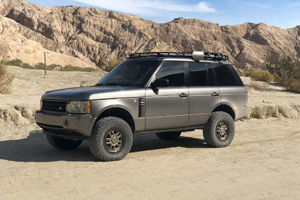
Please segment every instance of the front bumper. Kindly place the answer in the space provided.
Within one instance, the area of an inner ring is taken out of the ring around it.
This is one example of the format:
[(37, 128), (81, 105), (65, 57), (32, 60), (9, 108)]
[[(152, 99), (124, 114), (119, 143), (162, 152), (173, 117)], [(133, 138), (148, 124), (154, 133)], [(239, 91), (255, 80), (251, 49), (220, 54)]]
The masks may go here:
[(60, 137), (75, 139), (89, 138), (91, 134), (91, 130), (95, 121), (95, 119), (90, 115), (92, 114), (57, 114), (47, 113), (39, 111), (36, 111), (35, 119), (38, 126), (39, 125), (46, 133), (53, 134), (54, 134)]

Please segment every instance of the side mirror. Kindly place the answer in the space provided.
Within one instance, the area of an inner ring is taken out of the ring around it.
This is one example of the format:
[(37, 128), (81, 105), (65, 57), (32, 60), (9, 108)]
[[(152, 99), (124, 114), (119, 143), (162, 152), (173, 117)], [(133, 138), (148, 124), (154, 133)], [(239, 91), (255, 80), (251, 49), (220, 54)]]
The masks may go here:
[(164, 87), (168, 87), (169, 85), (169, 80), (167, 79), (161, 78), (163, 79), (159, 79), (155, 80), (152, 84), (151, 82), (151, 88)]

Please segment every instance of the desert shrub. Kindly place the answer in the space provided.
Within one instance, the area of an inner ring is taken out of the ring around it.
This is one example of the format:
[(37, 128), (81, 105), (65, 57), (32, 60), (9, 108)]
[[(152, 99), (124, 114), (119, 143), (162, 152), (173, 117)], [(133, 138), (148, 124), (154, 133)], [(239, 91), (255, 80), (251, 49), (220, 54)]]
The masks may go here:
[(242, 76), (249, 77), (250, 77), (250, 76), (253, 71), (249, 70), (247, 70), (243, 72), (242, 75)]
[(104, 68), (105, 71), (109, 72), (122, 62), (124, 61), (122, 60), (113, 60), (109, 61), (108, 65), (105, 67)]
[(261, 91), (263, 86), (260, 84), (261, 83), (251, 81), (249, 87), (248, 85), (248, 89), (252, 89), (251, 88), (258, 91)]
[(273, 82), (274, 81), (274, 77), (269, 71), (265, 70), (261, 70), (257, 69), (258, 70), (254, 70), (250, 75), (251, 79), (257, 81), (269, 82)]
[(27, 63), (23, 63), (23, 61), (19, 59), (13, 59), (15, 60), (6, 61), (5, 63), (6, 65), (17, 66), (28, 69), (33, 69), (35, 68)]
[(67, 65), (66, 66), (61, 68), (61, 71), (78, 71), (91, 72), (96, 70), (97, 69), (91, 68), (82, 68), (77, 66)]
[(21, 67), (27, 69), (34, 69), (36, 68), (32, 66), (27, 63), (22, 63)]
[(300, 82), (300, 55), (292, 57), (284, 55), (281, 55), (273, 54), (266, 57), (265, 65), (270, 72), (275, 78), (276, 81), (281, 85), (288, 89), (296, 92), (300, 92), (299, 86)]
[(23, 62), (21, 62), (23, 61), (19, 59), (15, 59), (10, 61), (5, 62), (6, 65), (17, 66), (21, 66)]
[(14, 76), (7, 72), (6, 65), (5, 67), (4, 62), (0, 62), (0, 93), (5, 94), (10, 93), (11, 91), (12, 82), (14, 78)]
[(35, 65), (35, 69), (44, 69), (44, 65), (45, 67), (44, 63), (38, 63)]

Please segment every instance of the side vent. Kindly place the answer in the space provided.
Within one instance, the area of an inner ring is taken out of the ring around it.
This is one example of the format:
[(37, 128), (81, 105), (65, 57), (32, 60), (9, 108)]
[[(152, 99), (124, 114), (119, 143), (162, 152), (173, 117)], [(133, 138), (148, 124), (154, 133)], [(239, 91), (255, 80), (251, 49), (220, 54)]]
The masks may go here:
[(143, 98), (139, 98), (139, 117), (145, 117), (145, 99)]

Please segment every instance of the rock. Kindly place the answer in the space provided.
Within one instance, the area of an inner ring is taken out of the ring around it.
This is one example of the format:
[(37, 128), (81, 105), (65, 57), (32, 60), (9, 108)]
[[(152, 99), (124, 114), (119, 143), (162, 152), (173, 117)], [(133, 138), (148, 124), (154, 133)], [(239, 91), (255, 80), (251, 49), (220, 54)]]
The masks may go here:
[(31, 119), (33, 118), (33, 114), (31, 110), (27, 108), (23, 108), (21, 112), (21, 114), (24, 118)]
[(93, 8), (87, 8), (74, 6), (52, 7), (44, 7), (21, 0), (3, 0), (0, 4), (0, 41), (0, 59), (13, 59), (18, 58), (31, 64), (43, 62), (43, 51), (49, 51), (49, 63), (64, 65), (68, 64), (86, 67), (91, 66), (102, 66), (114, 59), (122, 59), (134, 52), (153, 51), (189, 51), (198, 50), (217, 51), (227, 54), (233, 64), (239, 68), (250, 69), (254, 67), (262, 67), (266, 55), (270, 53), (284, 53), (290, 55), (296, 55), (296, 51), (300, 37), (300, 26), (287, 30), (261, 23), (259, 24), (248, 23), (232, 26), (221, 26), (217, 24), (196, 19), (177, 18), (170, 22), (161, 24), (132, 15), (115, 13), (111, 11), (103, 11)]

